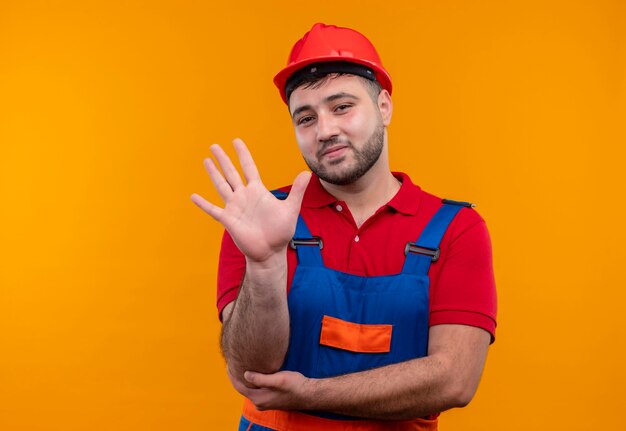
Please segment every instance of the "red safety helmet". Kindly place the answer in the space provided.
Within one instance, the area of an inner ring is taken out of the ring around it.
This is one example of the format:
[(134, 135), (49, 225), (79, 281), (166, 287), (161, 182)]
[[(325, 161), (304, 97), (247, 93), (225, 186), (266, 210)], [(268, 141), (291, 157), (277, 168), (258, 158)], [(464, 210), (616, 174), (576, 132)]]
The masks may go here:
[(288, 103), (285, 89), (287, 81), (294, 73), (308, 65), (315, 63), (332, 62), (340, 61), (359, 64), (371, 68), (374, 72), (376, 80), (381, 84), (382, 88), (391, 93), (392, 89), (392, 84), (390, 76), (383, 66), (379, 56), (371, 42), (362, 34), (352, 29), (317, 23), (293, 46), (288, 61), (288, 65), (274, 77), (274, 82), (277, 87), (284, 102)]

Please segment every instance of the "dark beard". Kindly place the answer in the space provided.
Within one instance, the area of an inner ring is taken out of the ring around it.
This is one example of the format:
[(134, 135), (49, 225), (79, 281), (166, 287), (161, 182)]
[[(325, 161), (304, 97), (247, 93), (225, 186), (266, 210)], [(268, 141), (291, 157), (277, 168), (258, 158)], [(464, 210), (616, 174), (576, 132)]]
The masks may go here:
[[(350, 141), (341, 141), (337, 139), (332, 139), (325, 142), (318, 154), (323, 154), (324, 150), (329, 146), (339, 143), (346, 145), (353, 150), (355, 161), (355, 165), (347, 171), (341, 172), (334, 174), (327, 171), (326, 167), (305, 158), (305, 161), (310, 170), (318, 176), (322, 180), (331, 184), (342, 186), (353, 183), (367, 173), (378, 160), (383, 151), (385, 127), (380, 122), (361, 150), (356, 150)], [(344, 159), (331, 162), (330, 165), (340, 163)]]

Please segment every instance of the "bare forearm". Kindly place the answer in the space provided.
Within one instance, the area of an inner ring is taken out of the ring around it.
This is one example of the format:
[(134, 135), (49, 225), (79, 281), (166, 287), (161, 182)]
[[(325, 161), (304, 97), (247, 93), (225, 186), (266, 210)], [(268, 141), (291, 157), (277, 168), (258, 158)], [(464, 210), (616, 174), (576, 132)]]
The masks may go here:
[(246, 380), (258, 389), (247, 387), (237, 380), (233, 382), (237, 390), (253, 402), (258, 409), (305, 410), (316, 410), (374, 419), (393, 420), (413, 419), (468, 404), (476, 391), (485, 362), (491, 335), (482, 329), (463, 325), (439, 325), (430, 328), (428, 356), (371, 370), (325, 379), (310, 379), (297, 372), (284, 371), (273, 374), (247, 373)]
[(313, 408), (355, 416), (378, 419), (393, 419), (398, 420), (422, 417), (452, 408), (465, 406), (470, 402), (478, 386), (486, 358), (490, 339), (490, 335), (482, 329), (461, 325), (440, 325), (430, 328), (429, 355), (425, 357), (362, 372), (326, 379), (314, 380), (307, 387), (310, 391), (305, 398), (319, 404)]
[(286, 292), (287, 265), (285, 255), (282, 254), (261, 265), (251, 263), (247, 264), (246, 274), (237, 299), (232, 310), (228, 316), (224, 315), (224, 324), (222, 334), (222, 348), (230, 370), (234, 377), (243, 380), (243, 371), (251, 370), (268, 373), (277, 371), (281, 366), (288, 347), (289, 331), (289, 319)]
[(308, 387), (310, 391), (307, 395), (306, 400), (315, 400), (312, 408), (316, 410), (331, 411), (336, 413), (374, 419), (397, 420), (411, 419), (425, 416), (463, 405), (462, 395), (458, 385), (452, 380), (452, 374), (447, 371), (452, 364), (446, 363), (444, 358), (434, 357), (426, 357), (371, 370), (325, 379), (313, 380)]

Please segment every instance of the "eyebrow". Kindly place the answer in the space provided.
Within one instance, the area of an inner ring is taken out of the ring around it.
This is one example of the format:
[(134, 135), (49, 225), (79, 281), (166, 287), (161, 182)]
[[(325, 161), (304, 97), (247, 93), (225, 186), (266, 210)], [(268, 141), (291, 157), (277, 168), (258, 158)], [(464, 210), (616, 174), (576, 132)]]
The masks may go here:
[[(352, 94), (344, 92), (340, 92), (326, 97), (323, 101), (323, 103), (327, 103), (343, 98), (347, 98), (355, 100), (359, 100), (359, 98)], [(312, 105), (304, 105), (294, 110), (294, 111), (291, 115), (293, 120), (299, 114), (304, 111), (312, 109)]]

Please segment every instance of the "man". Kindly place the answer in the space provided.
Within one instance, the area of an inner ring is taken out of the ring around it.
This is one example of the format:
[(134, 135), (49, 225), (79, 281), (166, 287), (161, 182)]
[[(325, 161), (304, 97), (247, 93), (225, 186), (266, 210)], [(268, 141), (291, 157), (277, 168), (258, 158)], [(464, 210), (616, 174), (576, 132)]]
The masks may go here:
[(192, 200), (225, 227), (218, 273), (218, 306), (223, 323), (222, 346), (230, 379), (237, 390), (247, 398), (239, 430), (436, 430), (438, 412), (466, 405), (475, 393), (495, 330), (495, 294), (489, 237), (483, 219), (466, 203), (442, 200), (421, 190), (404, 174), (389, 171), (387, 127), (392, 117), (391, 80), (372, 44), (362, 34), (350, 29), (317, 24), (293, 47), (288, 65), (274, 80), (289, 110), (300, 150), (313, 175), (301, 172), (291, 186), (271, 193), (262, 183), (252, 158), (242, 140), (233, 141), (246, 182), (219, 146), (210, 147), (222, 173), (211, 159), (204, 161), (211, 180), (226, 204), (223, 209), (194, 194)]

